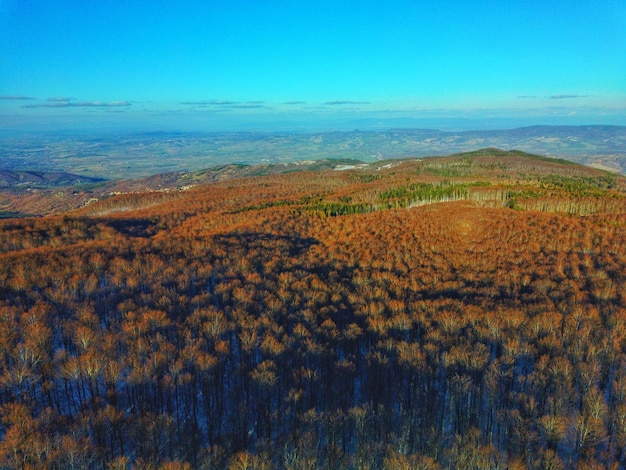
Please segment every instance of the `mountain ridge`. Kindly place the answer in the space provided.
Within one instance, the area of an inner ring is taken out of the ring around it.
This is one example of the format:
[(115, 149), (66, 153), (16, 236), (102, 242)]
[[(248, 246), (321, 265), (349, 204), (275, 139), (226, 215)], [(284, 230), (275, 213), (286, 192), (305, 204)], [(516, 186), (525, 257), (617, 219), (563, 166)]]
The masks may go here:
[[(576, 180), (585, 187), (606, 187), (609, 180), (614, 187), (626, 187), (626, 178), (601, 170), (566, 160), (538, 155), (518, 150), (505, 150), (493, 148), (486, 148), (437, 157), (381, 160), (374, 162), (366, 162), (355, 159), (325, 159), (284, 163), (266, 163), (254, 165), (240, 164), (224, 164), (197, 171), (167, 172), (143, 178), (95, 182), (87, 185), (79, 178), (69, 181), (80, 181), (80, 184), (56, 185), (61, 178), (58, 174), (36, 173), (39, 182), (49, 180), (55, 183), (47, 188), (32, 189), (17, 185), (13, 188), (0, 188), (0, 210), (7, 217), (23, 214), (40, 215), (59, 213), (79, 209), (96, 214), (100, 205), (112, 207), (116, 198), (129, 198), (150, 200), (149, 205), (184, 197), (184, 193), (213, 185), (246, 184), (252, 184), (259, 178), (304, 173), (311, 179), (324, 178), (334, 181), (339, 173), (358, 181), (375, 181), (393, 174), (406, 174), (407, 180), (419, 175), (419, 181), (430, 182), (434, 179), (445, 178), (455, 184), (478, 182), (493, 184), (529, 179), (539, 182), (557, 175)], [(125, 202), (120, 204), (125, 207), (140, 207), (146, 204), (129, 205)], [(106, 212), (111, 208), (99, 211)]]

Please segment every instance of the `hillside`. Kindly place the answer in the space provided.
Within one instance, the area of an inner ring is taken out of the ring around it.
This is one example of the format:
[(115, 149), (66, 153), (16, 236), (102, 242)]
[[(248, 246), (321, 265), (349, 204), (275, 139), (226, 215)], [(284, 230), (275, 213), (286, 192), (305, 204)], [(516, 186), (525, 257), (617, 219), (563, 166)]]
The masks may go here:
[(187, 190), (195, 186), (235, 178), (285, 173), (294, 171), (334, 169), (337, 165), (359, 163), (363, 162), (346, 159), (330, 160), (326, 158), (321, 160), (259, 165), (227, 164), (193, 172), (177, 172), (161, 173), (143, 178), (115, 180), (107, 181), (97, 178), (88, 178), (66, 173), (48, 172), (26, 172), (0, 171), (0, 218), (56, 214), (88, 205), (119, 194), (134, 194), (150, 192), (168, 193)]
[[(385, 160), (371, 163), (350, 159), (326, 159), (273, 164), (267, 163), (255, 165), (229, 164), (216, 166), (205, 170), (163, 173), (144, 178), (88, 183), (90, 179), (78, 178), (64, 181), (56, 174), (38, 173), (39, 183), (37, 188), (16, 184), (0, 189), (0, 215), (15, 216), (22, 214), (41, 215), (60, 213), (86, 206), (93, 206), (85, 213), (96, 213), (98, 207), (115, 205), (118, 199), (128, 201), (133, 199), (158, 201), (179, 198), (181, 193), (206, 184), (246, 177), (285, 174), (294, 172), (334, 170), (354, 170), (356, 179), (380, 178), (387, 168), (395, 167), (401, 170), (415, 173), (414, 181), (431, 182), (433, 178), (441, 177), (463, 183), (469, 178), (479, 180), (480, 184), (509, 185), (515, 179), (526, 179), (531, 186), (542, 185), (546, 175), (556, 175), (573, 178), (583, 185), (585, 179), (591, 178), (591, 185), (624, 187), (623, 177), (573, 163), (567, 160), (544, 157), (515, 150), (509, 151), (491, 148), (452, 155), (448, 157), (438, 157)], [(393, 181), (387, 174), (386, 182)], [(45, 181), (51, 182), (46, 188)], [(142, 197), (142, 193), (150, 194)]]
[(401, 469), (426, 468), (624, 468), (626, 464), (626, 178), (546, 156), (490, 148), (445, 157), (374, 162), (332, 161), (296, 166), (225, 166), (205, 171), (174, 173), (132, 182), (119, 194), (102, 194), (87, 205), (57, 215), (0, 220), (0, 468), (279, 468)]

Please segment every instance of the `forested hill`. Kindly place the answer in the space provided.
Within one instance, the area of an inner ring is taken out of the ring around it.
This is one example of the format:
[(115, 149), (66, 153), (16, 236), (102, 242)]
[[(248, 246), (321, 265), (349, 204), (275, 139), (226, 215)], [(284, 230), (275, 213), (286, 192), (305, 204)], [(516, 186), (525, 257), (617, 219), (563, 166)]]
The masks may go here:
[(447, 157), (362, 163), (342, 162), (317, 170), (278, 172), (268, 167), (254, 175), (203, 180), (200, 173), (180, 187), (94, 196), (88, 205), (56, 215), (0, 220), (0, 468), (273, 468), (277, 469), (626, 468), (626, 183), (623, 177), (564, 161), (513, 151), (485, 149)]
[(444, 157), (436, 157), (387, 160), (369, 163), (353, 159), (325, 159), (251, 165), (239, 164), (225, 164), (198, 171), (186, 171), (162, 173), (143, 178), (105, 181), (63, 173), (29, 172), (0, 172), (0, 214), (26, 214), (39, 215), (56, 214), (100, 202), (95, 207), (112, 203), (106, 201), (115, 196), (125, 195), (125, 200), (136, 199), (169, 200), (174, 194), (208, 184), (246, 177), (266, 176), (299, 172), (321, 172), (329, 170), (354, 170), (357, 178), (379, 178), (387, 168), (393, 167), (399, 170), (422, 175), (421, 181), (428, 176), (444, 178), (454, 177), (479, 179), (483, 183), (489, 182), (498, 183), (508, 176), (532, 177), (536, 179), (542, 175), (569, 176), (619, 182), (623, 177), (560, 159), (531, 154), (516, 150), (506, 151), (493, 147)]

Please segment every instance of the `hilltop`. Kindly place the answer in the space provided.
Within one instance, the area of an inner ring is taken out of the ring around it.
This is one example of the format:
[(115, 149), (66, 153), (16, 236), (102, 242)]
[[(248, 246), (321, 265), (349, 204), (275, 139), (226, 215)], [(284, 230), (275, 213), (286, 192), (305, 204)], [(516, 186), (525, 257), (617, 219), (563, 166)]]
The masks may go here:
[[(406, 173), (406, 178), (413, 183), (432, 183), (436, 181), (458, 184), (479, 184), (516, 191), (525, 188), (555, 185), (554, 178), (564, 178), (572, 191), (574, 186), (616, 190), (625, 187), (623, 177), (566, 160), (536, 155), (516, 150), (488, 148), (440, 157), (382, 160), (369, 163), (352, 159), (327, 159), (274, 164), (266, 163), (256, 165), (226, 164), (192, 172), (184, 171), (159, 174), (144, 178), (109, 181), (93, 180), (68, 174), (42, 173), (21, 173), (37, 177), (37, 185), (24, 183), (16, 177), (0, 191), (0, 210), (9, 215), (27, 214), (40, 215), (62, 212), (88, 206), (83, 212), (97, 212), (99, 207), (116, 205), (116, 200), (160, 200), (185, 199), (183, 193), (205, 185), (241, 179), (295, 173), (316, 173), (315, 179), (323, 176), (329, 187), (335, 189), (339, 185), (346, 185), (346, 179), (353, 182), (371, 181), (370, 187), (384, 190), (384, 186), (402, 178), (393, 175)], [(545, 188), (534, 195), (546, 194)], [(473, 188), (472, 193), (481, 192)], [(356, 199), (367, 199), (356, 195)], [(356, 193), (361, 190), (355, 185)]]

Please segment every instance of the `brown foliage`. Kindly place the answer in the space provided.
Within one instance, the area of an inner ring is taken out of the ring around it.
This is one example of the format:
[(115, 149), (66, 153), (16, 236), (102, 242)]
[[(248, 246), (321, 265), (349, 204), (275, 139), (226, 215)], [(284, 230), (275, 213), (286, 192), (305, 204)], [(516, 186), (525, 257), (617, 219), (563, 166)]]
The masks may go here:
[[(0, 239), (0, 466), (8, 468), (40, 467), (261, 468), (459, 468), (495, 466), (514, 468), (618, 467), (626, 465), (626, 328), (626, 218), (619, 194), (575, 198), (578, 209), (594, 210), (597, 215), (583, 216), (544, 212), (512, 210), (492, 201), (529, 188), (476, 187), (466, 200), (394, 210), (382, 203), (380, 193), (419, 183), (444, 184), (416, 162), (405, 171), (377, 171), (372, 179), (356, 173), (305, 173), (229, 181), (162, 198), (153, 195), (117, 197), (99, 209), (141, 208), (123, 213), (3, 221)], [(564, 202), (563, 188), (551, 187), (542, 204)], [(391, 207), (404, 207), (397, 197)]]

